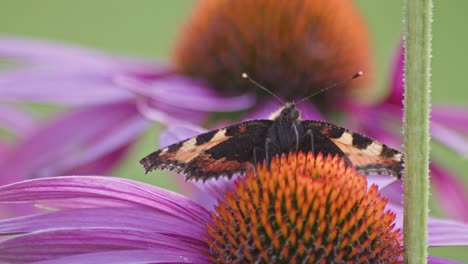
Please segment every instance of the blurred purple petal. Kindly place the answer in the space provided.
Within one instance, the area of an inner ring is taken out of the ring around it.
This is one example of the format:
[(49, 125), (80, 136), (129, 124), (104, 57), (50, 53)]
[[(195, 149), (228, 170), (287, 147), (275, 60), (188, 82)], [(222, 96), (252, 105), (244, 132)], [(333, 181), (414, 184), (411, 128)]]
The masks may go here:
[(0, 202), (31, 202), (47, 200), (53, 200), (72, 199), (77, 197), (84, 198), (93, 198), (97, 200), (101, 199), (119, 202), (123, 205), (149, 207), (185, 219), (191, 219), (203, 222), (207, 217), (208, 212), (203, 208), (185, 197), (175, 193), (145, 184), (123, 179), (106, 177), (92, 176), (71, 176), (67, 177), (59, 177), (30, 180), (11, 184), (0, 187)]
[(15, 107), (3, 104), (0, 104), (0, 127), (4, 127), (11, 131), (15, 135), (20, 137), (24, 137), (30, 134), (34, 129), (37, 126), (36, 121), (32, 116), (32, 115)]
[[(136, 137), (146, 126), (146, 122), (136, 114), (133, 104), (118, 104), (97, 106), (69, 112), (46, 125), (42, 127), (27, 139), (17, 145), (3, 162), (0, 181), (6, 183), (33, 177), (71, 173), (76, 169), (88, 173), (97, 173), (97, 171), (85, 170), (86, 163), (93, 165), (93, 170), (99, 167), (103, 170), (107, 170), (113, 166), (125, 152), (123, 148), (134, 141)], [(106, 163), (92, 163), (100, 160)], [(21, 162), (26, 160), (29, 162)]]
[(393, 183), (398, 181), (398, 179), (394, 177), (386, 175), (370, 174), (371, 175), (367, 175), (367, 184), (369, 188), (372, 185), (377, 185), (379, 188), (381, 190), (386, 187), (392, 184)]
[(32, 68), (12, 70), (0, 73), (0, 99), (8, 101), (21, 101), (45, 103), (51, 103), (63, 105), (89, 105), (115, 102), (127, 100), (133, 97), (131, 93), (125, 89), (116, 87), (111, 78), (111, 73), (94, 72), (90, 69), (77, 71), (76, 69), (64, 68), (52, 68)]
[(428, 256), (428, 264), (463, 264), (463, 262), (461, 262), (444, 258), (433, 256)]
[(432, 246), (468, 246), (468, 223), (464, 223), (451, 220), (443, 219), (430, 218), (428, 222), (428, 244)]
[(85, 229), (51, 229), (27, 234), (5, 239), (0, 242), (0, 259), (13, 262), (23, 262), (44, 260), (77, 254), (90, 253), (102, 251), (106, 251), (136, 249), (150, 249), (154, 248), (178, 250), (195, 253), (202, 251), (199, 245), (186, 242), (176, 238), (167, 236), (163, 234), (149, 232), (140, 230), (111, 228), (87, 228)]
[(454, 131), (443, 126), (438, 124), (439, 123), (432, 122), (430, 129), (432, 137), (456, 152), (463, 156), (468, 157), (468, 138), (465, 137), (459, 134)]
[(467, 189), (465, 185), (462, 181), (458, 180), (456, 176), (451, 173), (440, 166), (436, 165), (435, 163), (431, 163), (430, 167), (431, 175), (432, 189), (440, 204), (440, 208), (449, 216), (452, 218), (464, 221), (468, 221), (468, 211), (463, 209), (468, 203), (468, 198)]
[(199, 81), (179, 76), (170, 76), (151, 81), (139, 80), (130, 76), (119, 76), (116, 81), (122, 86), (127, 88), (135, 94), (154, 100), (154, 104), (158, 105), (162, 103), (170, 105), (173, 107), (178, 107), (186, 109), (202, 111), (226, 111), (241, 110), (251, 106), (254, 102), (254, 98), (250, 95), (244, 95), (236, 97), (223, 97), (217, 94)]
[(6, 58), (8, 59), (25, 61), (29, 63), (40, 64), (48, 66), (52, 65), (57, 66), (90, 68), (99, 69), (113, 67), (115, 66), (115, 61), (103, 53), (92, 49), (87, 49), (71, 44), (61, 44), (48, 41), (26, 38), (22, 38), (2, 36), (0, 39), (0, 57)]
[(404, 78), (405, 50), (404, 45), (402, 41), (394, 56), (391, 68), (390, 78), (390, 93), (385, 101), (389, 103), (394, 105), (403, 107), (403, 101), (402, 103), (403, 98), (404, 88)]
[(109, 251), (77, 255), (69, 256), (56, 259), (37, 262), (33, 264), (61, 264), (65, 263), (70, 264), (80, 264), (85, 263), (102, 264), (106, 264), (110, 263), (115, 264), (126, 264), (131, 263), (135, 264), (140, 263), (142, 264), (147, 263), (184, 263), (207, 264), (211, 263), (208, 258), (200, 254), (170, 249), (150, 249), (146, 250), (131, 250)]
[(468, 108), (463, 106), (441, 105), (433, 105), (431, 113), (431, 119), (433, 121), (451, 128), (459, 130), (465, 133), (468, 133)]
[(171, 126), (166, 129), (160, 133), (159, 140), (159, 144), (161, 148), (178, 142), (197, 135), (203, 133), (207, 132), (208, 131), (204, 129), (196, 126)]

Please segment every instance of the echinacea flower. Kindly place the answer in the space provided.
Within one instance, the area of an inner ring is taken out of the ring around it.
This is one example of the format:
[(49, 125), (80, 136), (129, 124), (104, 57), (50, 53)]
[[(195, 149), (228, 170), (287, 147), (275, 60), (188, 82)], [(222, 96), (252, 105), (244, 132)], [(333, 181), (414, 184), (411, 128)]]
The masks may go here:
[[(0, 260), (10, 263), (168, 263), (223, 263), (235, 261), (267, 263), (273, 261), (286, 262), (325, 262), (336, 261), (402, 263), (401, 212), (389, 208), (385, 199), (379, 194), (377, 184), (367, 184), (367, 178), (357, 173), (353, 168), (346, 168), (343, 161), (337, 158), (292, 153), (273, 159), (269, 169), (264, 165), (259, 165), (255, 173), (253, 169), (223, 193), (206, 192), (206, 197), (221, 197), (214, 208), (210, 210), (183, 196), (159, 188), (134, 181), (110, 177), (88, 176), (53, 177), (24, 181), (0, 187), (0, 202), (26, 202), (57, 211), (0, 221), (0, 234), (7, 236), (0, 240)], [(454, 221), (430, 219), (429, 242), (431, 246), (468, 245), (468, 225)], [(456, 263), (436, 258), (433, 263)]]
[[(352, 1), (280, 1), (268, 0), (250, 1), (246, 0), (230, 1), (203, 0), (198, 1), (180, 36), (174, 51), (176, 69), (182, 74), (199, 78), (218, 90), (229, 94), (246, 91), (257, 92), (259, 100), (253, 112), (266, 112), (258, 108), (274, 111), (266, 98), (273, 98), (260, 89), (252, 88), (252, 84), (241, 79), (232, 77), (247, 71), (250, 76), (285, 100), (297, 100), (310, 95), (334, 83), (340, 83), (337, 87), (316, 95), (310, 99), (326, 119), (335, 121), (342, 126), (367, 135), (393, 147), (401, 146), (401, 139), (404, 55), (403, 48), (399, 48), (394, 60), (390, 77), (389, 94), (378, 101), (370, 99), (371, 87), (370, 82), (373, 78), (369, 39), (366, 26)], [(434, 139), (463, 156), (468, 155), (468, 108), (434, 104), (432, 108), (431, 134)], [(468, 212), (461, 212), (448, 204), (468, 204), (467, 188), (454, 174), (434, 160), (432, 166), (436, 195), (442, 202), (441, 208), (453, 208), (444, 212), (459, 219), (468, 220)], [(365, 71), (364, 78), (345, 83), (338, 82), (351, 76), (359, 70)]]

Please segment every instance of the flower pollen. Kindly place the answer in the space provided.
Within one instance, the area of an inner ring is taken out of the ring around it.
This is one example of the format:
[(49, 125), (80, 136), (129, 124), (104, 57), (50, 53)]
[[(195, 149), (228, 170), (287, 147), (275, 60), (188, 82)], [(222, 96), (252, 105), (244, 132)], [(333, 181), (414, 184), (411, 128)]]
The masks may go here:
[[(292, 100), (309, 95), (336, 82), (343, 80), (360, 70), (366, 71), (366, 76), (318, 96), (335, 99), (334, 93), (342, 95), (347, 92), (353, 92), (358, 87), (369, 87), (365, 85), (372, 77), (369, 36), (365, 22), (352, 1), (332, 0), (325, 1), (249, 0), (224, 1), (212, 0), (198, 1), (175, 46), (174, 59), (177, 70), (183, 74), (199, 78), (212, 86), (229, 94), (237, 94), (243, 92), (255, 92), (262, 97), (269, 95), (254, 87), (239, 76), (245, 72), (258, 82), (286, 100)], [(323, 99), (312, 98), (319, 104)], [(364, 92), (360, 89), (358, 95)]]
[(387, 201), (379, 195), (377, 186), (373, 185), (368, 189), (366, 177), (356, 173), (354, 169), (345, 166), (344, 160), (337, 157), (296, 153), (273, 158), (269, 169), (265, 164), (258, 166), (257, 177), (252, 170), (237, 181), (234, 189), (227, 192), (223, 201), (219, 202), (211, 216), (212, 221), (207, 226), (205, 239), (210, 246), (209, 256), (214, 263), (373, 263), (402, 263), (402, 231), (394, 229), (395, 214), (385, 209)]

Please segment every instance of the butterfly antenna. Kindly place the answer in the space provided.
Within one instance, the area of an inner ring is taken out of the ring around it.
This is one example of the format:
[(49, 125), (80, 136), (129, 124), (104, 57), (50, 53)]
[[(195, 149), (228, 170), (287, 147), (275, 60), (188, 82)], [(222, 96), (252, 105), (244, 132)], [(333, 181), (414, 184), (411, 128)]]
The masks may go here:
[(278, 97), (278, 96), (268, 89), (252, 79), (246, 74), (248, 73), (242, 73), (242, 77), (245, 79), (247, 79), (252, 83), (258, 87), (262, 89), (267, 92), (273, 96), (284, 105), (286, 103)]
[(333, 84), (327, 87), (320, 90), (315, 93), (304, 98), (295, 104), (297, 105), (302, 102), (307, 100), (314, 96), (327, 90), (338, 86), (346, 83), (363, 75), (363, 71), (359, 71), (350, 78)]

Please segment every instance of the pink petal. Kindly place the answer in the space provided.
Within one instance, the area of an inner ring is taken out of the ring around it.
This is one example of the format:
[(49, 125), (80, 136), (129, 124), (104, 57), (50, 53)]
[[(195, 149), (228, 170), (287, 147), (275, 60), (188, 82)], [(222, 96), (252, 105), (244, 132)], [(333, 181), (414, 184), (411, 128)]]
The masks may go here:
[(443, 125), (460, 131), (464, 133), (468, 133), (468, 107), (463, 106), (441, 105), (433, 105), (431, 113), (431, 120), (438, 123)]
[[(88, 164), (95, 165), (90, 169), (108, 169), (114, 165), (124, 153), (122, 148), (133, 142), (138, 135), (146, 126), (146, 122), (137, 115), (134, 107), (130, 104), (113, 104), (92, 107), (78, 110), (67, 113), (44, 126), (26, 140), (15, 147), (3, 162), (0, 181), (6, 183), (32, 177), (58, 175), (77, 170), (88, 173), (98, 172), (82, 169)], [(95, 161), (104, 161), (96, 165)]]
[(392, 63), (390, 77), (391, 75), (390, 89), (391, 87), (390, 95), (387, 97), (386, 102), (395, 105), (403, 107), (402, 99), (403, 101), (404, 85), (404, 64), (405, 50), (403, 42), (401, 42), (399, 48), (397, 49)]
[(15, 135), (21, 137), (25, 137), (31, 133), (35, 129), (37, 125), (35, 120), (32, 115), (24, 111), (19, 108), (11, 106), (4, 104), (0, 104), (0, 126), (6, 128), (11, 131)]
[(452, 220), (442, 219), (430, 218), (428, 222), (428, 242), (429, 246), (468, 246), (468, 223), (459, 222)]
[(31, 215), (23, 217), (19, 217), (0, 221), (0, 234), (4, 235), (28, 233), (42, 230), (57, 229), (73, 229), (96, 228), (102, 227), (111, 228), (131, 229), (168, 234), (182, 238), (186, 241), (195, 240), (191, 243), (199, 243), (199, 241), (192, 238), (199, 237), (203, 234), (203, 230), (189, 219), (183, 219), (159, 212), (142, 208), (121, 208), (92, 208), (68, 210), (55, 212), (44, 214)]
[(430, 129), (433, 138), (463, 156), (468, 157), (468, 138), (463, 136), (452, 130), (437, 123), (432, 122)]
[(103, 199), (106, 205), (108, 200), (112, 200), (122, 205), (152, 208), (178, 217), (182, 219), (193, 219), (195, 224), (203, 224), (208, 218), (209, 213), (197, 204), (185, 197), (175, 193), (149, 185), (129, 180), (109, 177), (91, 176), (69, 176), (67, 177), (58, 177), (37, 179), (24, 181), (11, 184), (0, 187), (0, 202), (30, 202), (50, 200), (58, 200), (80, 198), (93, 198), (97, 201)]
[(164, 249), (151, 249), (147, 250), (128, 250), (110, 251), (84, 254), (69, 256), (56, 259), (37, 262), (34, 264), (61, 264), (65, 263), (70, 264), (80, 264), (84, 263), (105, 264), (111, 263), (114, 264), (126, 264), (131, 263), (135, 264), (140, 263), (142, 264), (147, 263), (186, 263), (207, 264), (212, 263), (203, 254), (199, 253), (185, 252), (180, 250)]
[(161, 104), (165, 104), (172, 108), (174, 107), (200, 111), (230, 111), (241, 110), (250, 107), (254, 102), (254, 98), (250, 95), (243, 95), (236, 97), (223, 97), (217, 94), (214, 90), (209, 88), (200, 82), (192, 79), (180, 76), (174, 76), (164, 77), (149, 81), (140, 80), (127, 75), (121, 75), (115, 79), (122, 87), (126, 87), (135, 94), (153, 100), (153, 104), (157, 106)]
[(96, 50), (83, 48), (79, 46), (70, 44), (61, 44), (48, 41), (24, 38), (6, 37), (0, 37), (0, 57), (16, 60), (24, 61), (30, 63), (40, 64), (49, 66), (54, 65), (69, 67), (76, 67), (100, 69), (104, 68), (115, 67), (116, 61), (109, 56)]
[(157, 233), (152, 233), (140, 230), (107, 228), (104, 227), (100, 228), (70, 229), (51, 229), (17, 236), (0, 241), (0, 259), (9, 262), (27, 262), (44, 260), (80, 254), (104, 251), (139, 249), (169, 249), (178, 250), (195, 253), (200, 252), (206, 245), (198, 245), (186, 242), (180, 239)]
[(432, 162), (430, 166), (431, 174), (432, 188), (435, 196), (436, 196), (442, 210), (444, 212), (450, 217), (456, 219), (464, 221), (468, 221), (468, 211), (464, 209), (468, 203), (467, 189), (463, 182), (457, 179), (457, 177), (451, 173), (440, 166), (433, 163)]
[(57, 67), (57, 68), (48, 67), (46, 68), (37, 68), (17, 69), (4, 72), (0, 72), (0, 96), (3, 100), (27, 102), (50, 103), (64, 105), (87, 105), (107, 103), (122, 101), (131, 99), (133, 95), (125, 89), (117, 87), (112, 78), (112, 72), (108, 72), (92, 71), (92, 69), (78, 70), (77, 69)]
[(444, 258), (433, 256), (428, 256), (428, 264), (463, 264), (463, 262), (461, 262)]

